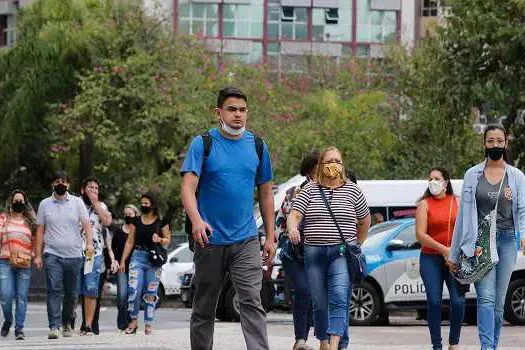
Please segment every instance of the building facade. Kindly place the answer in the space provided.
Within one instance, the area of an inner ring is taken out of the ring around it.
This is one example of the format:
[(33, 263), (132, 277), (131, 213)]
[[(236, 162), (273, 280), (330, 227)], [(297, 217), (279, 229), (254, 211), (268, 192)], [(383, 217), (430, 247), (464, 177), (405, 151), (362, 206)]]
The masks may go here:
[(16, 14), (21, 6), (22, 6), (29, 2), (28, 0), (0, 0), (0, 47), (9, 47), (15, 44), (16, 38), (16, 33), (15, 29), (16, 23)]

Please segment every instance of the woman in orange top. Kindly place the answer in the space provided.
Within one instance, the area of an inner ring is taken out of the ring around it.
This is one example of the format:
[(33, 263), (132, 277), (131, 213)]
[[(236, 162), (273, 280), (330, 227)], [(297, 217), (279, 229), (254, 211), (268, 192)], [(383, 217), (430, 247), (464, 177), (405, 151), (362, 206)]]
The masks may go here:
[(445, 168), (432, 168), (429, 174), (429, 184), (427, 189), (418, 204), (416, 215), (416, 236), (422, 247), (420, 258), (420, 273), (424, 283), (427, 299), (427, 318), (433, 350), (442, 349), (441, 326), (441, 315), (443, 284), (446, 283), (450, 298), (450, 318), (449, 349), (457, 349), (464, 315), (465, 303), (464, 295), (460, 291), (455, 280), (449, 271), (449, 264), (448, 257), (451, 244), (455, 221), (457, 214), (458, 204), (451, 185), (449, 173)]
[(29, 202), (26, 194), (20, 190), (16, 190), (11, 193), (6, 204), (6, 213), (0, 214), (0, 298), (2, 301), (2, 308), (5, 320), (2, 326), (0, 333), (2, 337), (7, 337), (13, 322), (12, 301), (16, 297), (15, 334), (15, 338), (22, 341), (25, 337), (23, 330), (26, 315), (27, 299), (30, 285), (31, 271), (31, 265), (27, 268), (23, 268), (11, 266), (10, 257), (12, 252), (18, 252), (26, 256), (31, 256), (33, 252), (33, 234), (36, 228), (35, 221), (35, 213)]

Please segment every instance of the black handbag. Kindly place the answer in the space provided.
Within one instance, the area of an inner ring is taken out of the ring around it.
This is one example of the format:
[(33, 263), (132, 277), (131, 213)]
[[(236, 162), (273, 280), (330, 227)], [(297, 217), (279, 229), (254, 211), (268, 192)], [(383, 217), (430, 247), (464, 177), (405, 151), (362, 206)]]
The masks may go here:
[[(163, 266), (167, 261), (167, 251), (161, 244), (157, 243), (153, 243), (150, 247), (148, 247), (149, 260), (152, 265), (153, 266), (158, 268)], [(157, 231), (160, 236), (160, 230), (160, 222), (158, 222), (157, 225)]]
[(351, 282), (355, 284), (359, 284), (363, 282), (368, 275), (367, 263), (366, 262), (366, 257), (359, 246), (350, 244), (346, 241), (338, 223), (329, 204), (323, 189), (319, 185), (319, 189), (325, 205), (328, 210), (333, 221), (339, 233), (343, 243), (346, 246), (344, 251), (346, 259)]

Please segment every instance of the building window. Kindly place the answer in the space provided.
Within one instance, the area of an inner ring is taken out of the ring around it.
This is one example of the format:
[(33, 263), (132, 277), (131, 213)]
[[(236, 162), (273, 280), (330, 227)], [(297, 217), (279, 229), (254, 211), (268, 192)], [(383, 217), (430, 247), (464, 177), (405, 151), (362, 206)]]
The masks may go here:
[(297, 40), (307, 40), (307, 8), (286, 7), (274, 6), (270, 5), (268, 9), (268, 35), (270, 39)]
[(382, 43), (388, 41), (395, 40), (397, 28), (396, 13), (395, 11), (390, 11), (370, 10), (370, 0), (358, 0), (357, 32), (357, 42), (376, 43)]
[(179, 2), (179, 18), (178, 29), (180, 33), (191, 35), (199, 35), (205, 37), (216, 37), (218, 34), (218, 5), (214, 4)]
[(422, 16), (425, 17), (434, 17), (438, 16), (439, 1), (437, 0), (422, 0)]
[(263, 50), (262, 43), (258, 42), (251, 42), (251, 49), (249, 53), (238, 53), (234, 54), (230, 53), (223, 54), (223, 57), (226, 61), (234, 63), (236, 62), (240, 62), (248, 64), (254, 64), (261, 63), (263, 58)]
[(223, 11), (223, 34), (225, 37), (248, 38), (263, 38), (263, 3), (252, 2), (250, 5), (238, 4), (224, 4)]
[(313, 41), (320, 41), (350, 42), (352, 39), (352, 1), (340, 2), (340, 6), (338, 9), (332, 8), (314, 8), (312, 13), (313, 31)]

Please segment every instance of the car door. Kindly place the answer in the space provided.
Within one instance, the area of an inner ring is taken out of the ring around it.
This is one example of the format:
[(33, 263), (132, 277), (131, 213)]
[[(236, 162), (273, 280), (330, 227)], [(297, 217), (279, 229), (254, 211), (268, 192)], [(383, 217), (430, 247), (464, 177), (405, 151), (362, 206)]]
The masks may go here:
[(161, 281), (164, 287), (166, 295), (180, 295), (181, 280), (184, 274), (185, 273), (191, 271), (193, 267), (193, 254), (189, 249), (188, 245), (184, 244), (176, 249), (170, 254), (168, 256), (168, 261), (162, 268), (162, 274)]
[(399, 229), (387, 244), (386, 253), (389, 263), (385, 265), (385, 273), (387, 277), (388, 289), (385, 298), (385, 302), (422, 301), (426, 300), (425, 290), (419, 271), (419, 258), (421, 245), (417, 242), (415, 234), (415, 223), (412, 223)]

